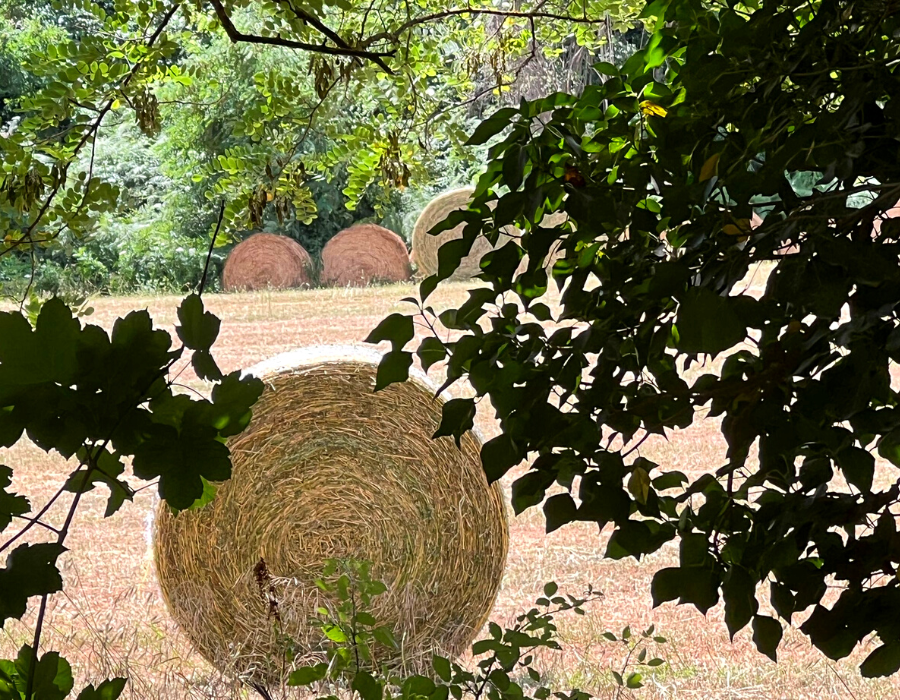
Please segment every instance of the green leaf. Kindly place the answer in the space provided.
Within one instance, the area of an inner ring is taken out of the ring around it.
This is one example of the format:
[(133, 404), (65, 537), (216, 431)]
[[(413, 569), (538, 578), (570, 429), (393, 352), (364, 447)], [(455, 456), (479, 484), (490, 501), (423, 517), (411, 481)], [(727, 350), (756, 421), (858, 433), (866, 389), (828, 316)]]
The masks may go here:
[(201, 495), (186, 510), (197, 510), (202, 508), (214, 500), (217, 490), (216, 485), (201, 477), (203, 488)]
[(704, 182), (710, 179), (717, 174), (718, 163), (721, 155), (721, 153), (716, 153), (707, 158), (701, 169), (699, 181)]
[(444, 345), (437, 337), (426, 337), (421, 343), (416, 351), (416, 353), (420, 360), (423, 369), (427, 372), (430, 367), (437, 362), (444, 360), (448, 354)]
[(483, 444), (480, 450), (482, 465), (489, 483), (497, 481), (511, 469), (521, 462), (522, 456), (518, 451), (514, 442), (506, 433), (502, 433)]
[(607, 62), (600, 62), (593, 64), (594, 70), (603, 75), (614, 76), (614, 77), (619, 75), (619, 70), (616, 66), (611, 63)]
[(648, 472), (644, 469), (640, 467), (636, 467), (633, 471), (628, 483), (628, 490), (639, 504), (646, 504), (649, 494), (651, 481)]
[(146, 480), (159, 479), (158, 487), (160, 498), (175, 510), (186, 510), (204, 495), (204, 479), (214, 482), (227, 480), (232, 475), (229, 449), (217, 439), (216, 431), (209, 426), (188, 424), (179, 431), (168, 426), (159, 426), (153, 431), (152, 438), (139, 445), (134, 451), (133, 468), (136, 477)]
[(619, 672), (612, 670), (611, 672), (614, 678), (616, 683), (620, 686), (624, 686), (624, 680)]
[(411, 352), (395, 350), (384, 354), (377, 369), (375, 391), (379, 391), (394, 383), (407, 381), (409, 374), (409, 370), (413, 360)]
[(467, 146), (476, 146), (484, 143), (511, 124), (511, 119), (518, 111), (512, 108), (503, 108), (494, 113), (493, 115), (480, 123), (466, 143)]
[(669, 471), (653, 479), (651, 483), (657, 491), (663, 491), (669, 489), (682, 487), (688, 480), (686, 475), (679, 471)]
[(506, 152), (503, 159), (503, 175), (507, 186), (511, 191), (515, 191), (521, 186), (525, 168), (528, 161), (528, 153), (526, 149), (514, 143)]
[(723, 597), (725, 601), (725, 620), (732, 641), (735, 634), (749, 623), (759, 606), (755, 596), (756, 582), (744, 568), (733, 566), (729, 571), (725, 578), (722, 589)]
[(429, 700), (448, 700), (449, 695), (450, 691), (449, 687), (445, 685), (438, 685), (432, 693), (428, 696)]
[[(56, 652), (48, 652), (39, 658), (34, 668), (32, 695), (33, 700), (64, 700), (74, 687), (74, 681), (70, 664)], [(34, 656), (32, 648), (26, 644), (20, 650), (16, 660), (15, 667), (18, 678), (17, 686), (21, 683), (21, 691), (25, 691), (27, 686), (27, 679), (30, 674)]]
[(383, 695), (383, 687), (381, 683), (374, 678), (371, 674), (364, 670), (358, 670), (354, 676), (351, 685), (352, 690), (356, 691), (362, 700), (381, 700)]
[(739, 297), (722, 297), (705, 288), (690, 289), (679, 306), (676, 325), (679, 336), (678, 349), (686, 353), (703, 353), (715, 355), (734, 346), (746, 337), (747, 328), (737, 312), (735, 300)]
[(837, 462), (847, 481), (865, 494), (871, 490), (874, 476), (875, 464), (875, 457), (867, 451), (855, 446), (850, 446), (840, 451), (837, 455)]
[(62, 591), (62, 579), (55, 563), (65, 548), (55, 543), (43, 543), (41, 544), (22, 544), (15, 548), (8, 557), (5, 568), (0, 569), (0, 625), (10, 618), (20, 619), (26, 612), (28, 598)]
[(719, 601), (718, 582), (712, 571), (703, 567), (681, 567), (677, 568), (663, 568), (654, 575), (651, 587), (654, 608), (663, 602), (678, 599), (680, 604), (693, 604), (701, 613), (705, 613)]
[(212, 423), (221, 437), (229, 437), (243, 431), (249, 423), (252, 416), (251, 406), (258, 400), (264, 389), (264, 383), (256, 377), (241, 377), (240, 371), (235, 371), (226, 376), (220, 383), (213, 387), (211, 394), (212, 407), (211, 411)]
[(557, 593), (558, 589), (558, 585), (552, 581), (545, 584), (543, 590), (545, 596), (549, 598), (553, 596)]
[(78, 695), (77, 700), (117, 700), (120, 696), (126, 685), (128, 679), (122, 678), (106, 679), (95, 689), (92, 684), (83, 689)]
[(178, 336), (187, 347), (196, 351), (208, 352), (218, 335), (220, 328), (220, 320), (210, 312), (204, 310), (204, 304), (199, 294), (191, 294), (183, 300), (177, 312), (180, 325), (175, 327)]
[(196, 374), (200, 379), (210, 381), (219, 381), (223, 379), (222, 373), (209, 351), (195, 350), (192, 356), (192, 365)]
[(577, 507), (572, 497), (567, 493), (563, 493), (554, 495), (547, 499), (543, 506), (546, 522), (546, 532), (549, 533), (554, 531), (566, 524), (573, 522), (577, 519)]
[(412, 340), (415, 334), (413, 317), (397, 313), (393, 313), (380, 322), (378, 326), (370, 332), (364, 342), (375, 344), (384, 341), (390, 341), (394, 352), (400, 351), (408, 342)]
[(391, 629), (386, 626), (381, 626), (372, 630), (372, 634), (375, 640), (384, 646), (390, 649), (398, 649), (399, 646)]
[(419, 292), (420, 297), (423, 302), (433, 293), (442, 278), (438, 274), (434, 274), (427, 277), (420, 283)]
[(464, 238), (459, 238), (446, 241), (441, 246), (438, 251), (438, 272), (436, 278), (438, 280), (442, 280), (450, 278), (457, 270), (463, 258), (470, 253), (472, 245), (472, 241)]
[[(133, 501), (133, 492), (127, 483), (118, 478), (125, 472), (125, 466), (119, 458), (108, 451), (103, 449), (96, 457), (95, 467), (88, 472), (84, 468), (71, 473), (64, 486), (67, 491), (74, 493), (92, 491), (97, 483), (106, 485), (110, 492), (104, 517), (109, 517), (119, 510), (126, 500)], [(89, 464), (87, 450), (83, 449), (78, 452), (79, 459)], [(91, 448), (92, 453), (97, 449)]]
[(432, 658), (432, 666), (438, 677), (445, 682), (450, 682), (452, 675), (450, 661), (446, 658), (435, 654)]
[(756, 615), (753, 619), (753, 640), (760, 652), (777, 662), (777, 648), (781, 640), (783, 633), (782, 625), (776, 620), (770, 617), (763, 615)]
[(860, 666), (860, 671), (862, 676), (868, 678), (883, 677), (895, 674), (900, 668), (900, 642), (895, 641), (891, 641), (881, 645), (869, 654)]
[(896, 467), (900, 467), (900, 429), (895, 429), (882, 437), (878, 442), (878, 454), (885, 459), (889, 461)]
[(78, 335), (81, 329), (80, 323), (63, 301), (54, 297), (44, 304), (37, 319), (34, 336), (37, 346), (45, 357), (41, 358), (46, 376), (54, 381), (64, 384), (69, 382), (77, 368), (76, 351)]
[(55, 382), (66, 385), (70, 383), (78, 366), (76, 356), (77, 340), (80, 330), (80, 324), (66, 305), (57, 298), (52, 298), (43, 305), (36, 320), (34, 332), (22, 313), (0, 313), (0, 386), (24, 386), (46, 382)]
[(287, 684), (290, 686), (306, 686), (324, 679), (328, 670), (328, 665), (324, 663), (320, 663), (313, 666), (299, 668), (289, 675)]
[(337, 643), (344, 643), (348, 641), (348, 638), (345, 632), (338, 625), (326, 625), (324, 628), (324, 635), (330, 640)]
[(371, 614), (364, 611), (358, 611), (356, 618), (358, 625), (374, 626), (377, 625), (377, 619)]
[(418, 675), (414, 675), (407, 678), (402, 685), (402, 694), (404, 698), (415, 696), (429, 696), (435, 691), (436, 686), (433, 680), (424, 676)]
[(519, 515), (527, 509), (536, 505), (543, 501), (547, 489), (553, 482), (553, 476), (539, 471), (533, 471), (525, 474), (512, 483), (511, 500), (515, 514)]
[(482, 639), (484, 640), (479, 640), (473, 643), (472, 648), (472, 656), (478, 656), (486, 653), (489, 651), (496, 651), (500, 645), (496, 640), (490, 639)]
[(11, 493), (6, 490), (10, 485), (13, 473), (13, 470), (9, 467), (4, 465), (0, 465), (0, 531), (4, 530), (11, 523), (14, 516), (23, 515), (29, 512), (31, 508), (30, 503), (26, 497)]
[(511, 682), (508, 674), (500, 668), (492, 670), (488, 677), (489, 681), (501, 692), (505, 692), (509, 689)]
[(475, 403), (473, 399), (467, 398), (453, 398), (443, 404), (441, 423), (433, 437), (452, 436), (459, 448), (461, 438), (464, 433), (474, 427), (474, 420), (476, 413)]

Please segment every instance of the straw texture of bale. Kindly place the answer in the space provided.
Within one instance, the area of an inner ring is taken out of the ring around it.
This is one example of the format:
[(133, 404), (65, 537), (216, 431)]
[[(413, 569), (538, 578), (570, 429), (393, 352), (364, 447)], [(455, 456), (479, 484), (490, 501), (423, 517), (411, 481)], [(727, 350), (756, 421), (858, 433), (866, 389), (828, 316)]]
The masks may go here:
[(285, 236), (267, 233), (258, 233), (249, 237), (233, 248), (225, 263), (222, 282), (224, 291), (249, 291), (263, 289), (278, 289), (299, 287), (310, 283), (309, 273), (313, 262), (307, 251), (296, 241)]
[(421, 372), (412, 372), (410, 381), (373, 393), (379, 355), (369, 348), (308, 348), (283, 355), (247, 370), (267, 382), (247, 431), (231, 440), (233, 475), (207, 507), (173, 516), (164, 504), (157, 510), (154, 550), (158, 578), (167, 607), (201, 654), (221, 670), (245, 678), (283, 679), (291, 664), (284, 665), (284, 645), (254, 576), (254, 567), (263, 557), (276, 583), (280, 632), (294, 640), (300, 660), (316, 656), (322, 633), (308, 625), (320, 600), (314, 582), (329, 557), (372, 561), (374, 575), (386, 583), (389, 591), (375, 599), (374, 615), (379, 622), (392, 624), (402, 647), (402, 663), (422, 669), (434, 650), (455, 656), (462, 652), (487, 620), (499, 588), (508, 546), (508, 529), (502, 493), (497, 483), (489, 487), (479, 460), (480, 438), (466, 433), (458, 450), (450, 438), (430, 439), (440, 420), (442, 399), (434, 399), (434, 389)]
[(383, 227), (373, 224), (358, 224), (340, 232), (329, 240), (322, 250), (322, 271), (320, 279), (323, 283), (338, 286), (365, 286), (371, 283), (387, 283), (405, 281), (411, 276), (410, 258), (405, 243), (397, 234)]
[[(466, 209), (474, 193), (473, 188), (464, 188), (442, 194), (430, 202), (419, 216), (415, 224), (412, 236), (412, 260), (417, 266), (419, 276), (434, 275), (438, 270), (438, 252), (441, 246), (448, 241), (461, 238), (464, 224), (434, 236), (429, 235), (428, 231), (441, 222), (452, 212), (462, 209)], [(480, 273), (480, 259), (493, 248), (490, 243), (483, 235), (474, 240), (470, 253), (461, 262), (451, 279), (462, 280), (469, 279)], [(501, 248), (509, 239), (508, 235), (501, 233), (496, 246)]]

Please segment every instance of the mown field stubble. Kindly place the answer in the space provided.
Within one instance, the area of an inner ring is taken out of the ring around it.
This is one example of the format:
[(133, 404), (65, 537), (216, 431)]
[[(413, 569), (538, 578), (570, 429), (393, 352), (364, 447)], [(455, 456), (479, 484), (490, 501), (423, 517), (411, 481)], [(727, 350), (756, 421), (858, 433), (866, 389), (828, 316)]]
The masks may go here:
[[(547, 580), (556, 580), (564, 592), (582, 593), (590, 583), (605, 595), (583, 615), (559, 618), (562, 653), (545, 653), (539, 663), (559, 687), (578, 686), (601, 697), (616, 697), (609, 669), (622, 665), (622, 649), (601, 637), (606, 630), (618, 632), (628, 624), (637, 631), (653, 623), (669, 641), (654, 651), (668, 661), (635, 696), (647, 698), (797, 699), (847, 698), (875, 700), (900, 697), (900, 679), (872, 681), (860, 679), (856, 667), (867, 651), (837, 663), (827, 660), (795, 630), (787, 630), (777, 666), (756, 651), (747, 628), (730, 643), (719, 605), (705, 617), (692, 608), (670, 604), (652, 610), (649, 584), (656, 569), (677, 563), (677, 546), (669, 545), (641, 562), (603, 560), (608, 533), (588, 524), (570, 525), (545, 536), (542, 511), (532, 509), (511, 521), (511, 548), (503, 584), (492, 619), (503, 625), (529, 606)], [(61, 651), (76, 665), (77, 684), (125, 673), (131, 679), (123, 697), (149, 699), (250, 697), (244, 691), (221, 677), (194, 653), (167, 614), (155, 581), (149, 537), (151, 513), (157, 500), (149, 488), (107, 521), (102, 518), (107, 495), (100, 488), (85, 497), (67, 543), (70, 550), (64, 560), (65, 592), (53, 597), (44, 647)], [(302, 345), (359, 342), (388, 312), (405, 310), (398, 300), (416, 293), (411, 285), (351, 289), (336, 289), (206, 296), (207, 307), (222, 319), (222, 331), (212, 351), (226, 373)], [(645, 442), (640, 453), (667, 468), (679, 469), (692, 478), (720, 467), (725, 448), (715, 421), (709, 418), (678, 434)], [(60, 461), (27, 444), (0, 452), (0, 461), (16, 467), (14, 488), (40, 507), (61, 485), (68, 470)], [(110, 327), (115, 319), (133, 309), (147, 308), (157, 324), (172, 331), (179, 297), (96, 298), (90, 322)], [(8, 623), (2, 637), (3, 653), (14, 656), (20, 645), (29, 640), (32, 618)], [(438, 291), (432, 300), (436, 309), (457, 304), (465, 298), (466, 284), (455, 282)], [(498, 432), (486, 402), (480, 406), (477, 426), (487, 438)], [(187, 366), (180, 378), (187, 390), (205, 390)], [(882, 464), (877, 477), (883, 485), (897, 475)], [(515, 473), (503, 479), (507, 494)], [(750, 284), (758, 288), (764, 281), (759, 274)], [(61, 521), (63, 507), (50, 513)]]

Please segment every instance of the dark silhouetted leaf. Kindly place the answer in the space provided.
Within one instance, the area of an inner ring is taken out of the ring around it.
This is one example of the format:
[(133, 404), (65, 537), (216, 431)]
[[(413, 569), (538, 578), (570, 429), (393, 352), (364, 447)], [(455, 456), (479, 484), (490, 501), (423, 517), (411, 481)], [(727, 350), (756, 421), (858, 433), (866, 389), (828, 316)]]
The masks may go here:
[(459, 447), (462, 434), (473, 428), (476, 411), (474, 399), (452, 398), (442, 405), (442, 419), (439, 427), (432, 437), (452, 436)]
[(366, 339), (367, 343), (378, 343), (384, 341), (390, 341), (394, 352), (400, 351), (415, 335), (413, 317), (397, 313), (393, 313), (386, 317), (369, 335)]
[(177, 334), (184, 344), (189, 348), (196, 351), (208, 352), (218, 336), (220, 328), (220, 320), (210, 312), (204, 310), (204, 305), (200, 296), (196, 294), (191, 294), (183, 300), (177, 312), (180, 325), (176, 327)]
[(716, 354), (732, 347), (744, 339), (746, 335), (746, 326), (734, 308), (734, 298), (720, 296), (706, 289), (693, 289), (688, 293), (679, 307), (676, 323), (679, 336), (678, 347), (682, 352)]
[(770, 617), (763, 615), (755, 615), (753, 618), (753, 640), (760, 652), (777, 662), (777, 648), (780, 643), (783, 633), (782, 625), (776, 620)]
[(564, 525), (576, 521), (577, 509), (575, 502), (569, 494), (563, 494), (557, 494), (548, 498), (543, 507), (546, 521), (546, 532), (552, 532)]

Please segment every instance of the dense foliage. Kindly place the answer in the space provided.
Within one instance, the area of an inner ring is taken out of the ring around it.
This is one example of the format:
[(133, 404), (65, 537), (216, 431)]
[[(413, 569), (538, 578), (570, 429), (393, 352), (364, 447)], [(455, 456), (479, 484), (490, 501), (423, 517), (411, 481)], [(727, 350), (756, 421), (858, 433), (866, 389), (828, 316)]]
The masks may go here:
[[(539, 4), (539, 11), (475, 3), (467, 13), (444, 1), (404, 6), (392, 2), (328, 3), (302, 8), (288, 1), (182, 2), (35, 2), (25, 11), (17, 0), (0, 1), (0, 65), (10, 71), (0, 99), (0, 238), (0, 283), (19, 296), (30, 284), (45, 292), (116, 292), (162, 288), (185, 290), (195, 286), (204, 267), (206, 244), (222, 199), (227, 203), (220, 244), (263, 228), (296, 237), (313, 255), (339, 230), (359, 220), (377, 220), (406, 236), (417, 212), (433, 194), (470, 180), (484, 153), (462, 145), (484, 110), (554, 84), (576, 87), (598, 78), (590, 66), (597, 51), (621, 59), (608, 42), (629, 27), (637, 13), (629, 3), (597, 0), (571, 8), (565, 0)], [(214, 272), (224, 258), (224, 247), (212, 259)]]
[[(900, 467), (900, 399), (891, 375), (900, 357), (900, 219), (881, 219), (900, 197), (900, 13), (895, 3), (872, 0), (722, 2), (655, 0), (645, 11), (660, 18), (650, 42), (621, 67), (598, 65), (609, 79), (579, 95), (559, 94), (496, 112), (473, 133), (472, 144), (496, 138), (472, 206), (443, 225), (467, 222), (465, 240), (442, 246), (440, 273), (421, 284), (422, 300), (452, 271), (477, 235), (496, 239), (501, 226), (516, 222), (525, 232), (482, 262), (483, 282), (460, 308), (439, 315), (422, 305), (416, 315), (459, 332), (452, 342), (429, 336), (414, 350), (426, 366), (446, 358), (450, 383), (463, 378), (492, 403), (504, 432), (482, 448), (483, 467), (494, 480), (528, 457), (531, 469), (512, 488), (517, 512), (542, 503), (549, 531), (579, 519), (613, 527), (606, 554), (614, 559), (649, 554), (673, 539), (680, 543), (680, 566), (659, 570), (651, 586), (656, 604), (675, 599), (705, 612), (721, 599), (731, 635), (751, 624), (758, 649), (775, 660), (784, 624), (800, 616), (801, 629), (828, 658), (844, 658), (873, 634), (881, 642), (860, 666), (864, 676), (890, 675), (900, 669), (900, 553), (896, 521), (900, 490), (893, 468)], [(728, 447), (715, 471), (695, 479), (639, 456), (636, 449), (649, 434), (668, 435), (705, 417), (718, 418)], [(395, 343), (381, 366), (381, 385), (406, 377), (415, 316), (391, 315), (371, 337)], [(440, 434), (459, 434), (472, 426), (476, 399), (458, 399), (446, 404)], [(772, 273), (760, 298), (750, 295), (741, 280), (761, 268)], [(566, 253), (547, 276), (541, 261), (558, 240)], [(553, 230), (542, 225), (545, 214), (562, 210), (570, 221)], [(543, 301), (552, 282), (562, 290), (558, 313)], [(767, 597), (781, 621), (760, 609)], [(544, 498), (554, 482), (568, 492)], [(753, 211), (765, 220), (752, 229)], [(527, 270), (515, 272), (527, 253)]]
[[(203, 309), (202, 290), (214, 283), (214, 246), (261, 226), (305, 227), (332, 193), (313, 189), (339, 183), (344, 205), (385, 210), (394, 192), (437, 170), (454, 177), (453, 154), (464, 144), (464, 126), (494, 97), (500, 98), (537, 58), (563, 50), (583, 58), (633, 14), (628, 3), (546, 1), (505, 6), (475, 3), (320, 2), (298, 7), (289, 0), (72, 0), (59, 2), (0, 0), (0, 63), (13, 79), (5, 81), (0, 128), (0, 273), (26, 279), (18, 311), (0, 311), (0, 448), (26, 440), (74, 461), (74, 470), (47, 503), (38, 505), (11, 491), (15, 468), (0, 468), (0, 552), (10, 551), (0, 575), (0, 623), (29, 614), (29, 603), (38, 600), (33, 639), (14, 660), (0, 660), (0, 699), (63, 699), (74, 690), (72, 668), (58, 653), (41, 649), (49, 597), (63, 589), (59, 563), (83, 493), (101, 485), (110, 490), (107, 515), (117, 512), (138, 488), (157, 486), (162, 499), (177, 510), (204, 505), (231, 471), (226, 439), (245, 428), (262, 383), (233, 373), (223, 377), (210, 352), (220, 321)], [(71, 286), (125, 289), (172, 284), (197, 289), (178, 308), (180, 347), (142, 311), (117, 320), (109, 332), (83, 321), (58, 295), (43, 304), (31, 294), (39, 284), (54, 294)], [(210, 383), (210, 398), (194, 398), (176, 383), (187, 352), (197, 377)], [(85, 687), (78, 697), (116, 699), (126, 685), (123, 678)], [(67, 503), (62, 524), (47, 516), (60, 501)], [(566, 77), (573, 86), (589, 79), (583, 71)], [(459, 119), (454, 108), (463, 102), (472, 108)]]
[[(385, 583), (371, 577), (368, 561), (328, 560), (322, 577), (315, 582), (328, 601), (319, 609), (312, 623), (322, 631), (322, 649), (317, 663), (311, 662), (291, 672), (286, 685), (314, 689), (321, 700), (358, 697), (362, 700), (418, 697), (431, 700), (519, 700), (590, 700), (593, 696), (584, 690), (554, 691), (543, 674), (534, 667), (542, 651), (561, 651), (555, 619), (560, 613), (572, 612), (584, 616), (586, 607), (603, 597), (589, 588), (581, 597), (561, 593), (554, 582), (547, 583), (534, 606), (507, 628), (490, 622), (487, 636), (474, 642), (470, 650), (477, 661), (471, 669), (437, 653), (425, 660), (427, 668), (411, 669), (395, 660), (399, 646), (390, 627), (382, 624), (371, 614), (372, 601), (387, 590)], [(666, 662), (653, 654), (667, 641), (651, 626), (635, 633), (627, 626), (618, 634), (607, 631), (602, 637), (623, 655), (611, 673), (617, 697), (634, 697), (633, 692), (643, 687), (645, 676)], [(253, 685), (263, 697), (272, 698), (271, 687), (260, 682)], [(273, 588), (262, 559), (261, 587)], [(278, 598), (270, 598), (277, 611)]]
[[(38, 657), (49, 595), (62, 590), (63, 582), (58, 566), (82, 495), (100, 485), (110, 491), (105, 515), (109, 517), (134, 497), (135, 487), (126, 477), (126, 461), (131, 460), (130, 476), (157, 486), (161, 498), (176, 510), (202, 505), (216, 493), (213, 483), (230, 478), (231, 462), (224, 438), (241, 432), (250, 420), (250, 408), (262, 391), (262, 382), (235, 372), (223, 377), (209, 351), (219, 332), (219, 320), (204, 309), (200, 295), (187, 296), (178, 311), (181, 346), (174, 348), (168, 332), (154, 328), (147, 311), (135, 311), (118, 320), (110, 334), (96, 325), (84, 325), (60, 299), (50, 299), (31, 319), (22, 312), (0, 312), (0, 447), (10, 447), (25, 437), (41, 449), (74, 460), (74, 469), (47, 504), (32, 505), (26, 497), (8, 491), (15, 470), (0, 465), (0, 527), (11, 530), (0, 545), (0, 551), (8, 552), (5, 567), (0, 570), (0, 623), (26, 615), (30, 597), (40, 597), (33, 643), (23, 646), (16, 661), (0, 660), (0, 698), (65, 698), (74, 687), (70, 663), (51, 650)], [(197, 374), (213, 382), (210, 399), (199, 399), (178, 390), (176, 365), (188, 356)], [(117, 698), (126, 683), (123, 678), (85, 689), (79, 698)], [(59, 525), (49, 523), (46, 514), (59, 500), (68, 500), (66, 521)], [(34, 541), (33, 530), (38, 526), (52, 533), (50, 541)]]

